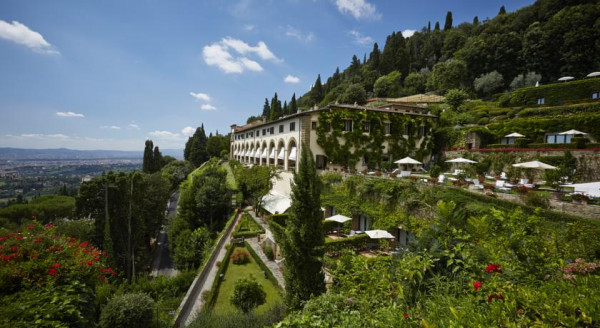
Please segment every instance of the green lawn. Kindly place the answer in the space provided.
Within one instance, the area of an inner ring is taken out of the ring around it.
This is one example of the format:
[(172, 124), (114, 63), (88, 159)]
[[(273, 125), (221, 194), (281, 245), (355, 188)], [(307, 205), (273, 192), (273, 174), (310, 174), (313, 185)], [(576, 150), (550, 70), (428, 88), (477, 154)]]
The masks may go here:
[(226, 169), (227, 171), (227, 183), (231, 189), (236, 190), (237, 190), (237, 183), (235, 179), (234, 175), (228, 162), (226, 162), (222, 164), (222, 167)]
[(213, 308), (213, 313), (217, 315), (225, 314), (236, 311), (236, 309), (230, 302), (230, 298), (233, 293), (235, 281), (239, 278), (248, 276), (252, 274), (255, 278), (263, 287), (266, 294), (266, 302), (255, 310), (258, 313), (263, 313), (268, 309), (278, 303), (282, 303), (283, 301), (280, 291), (271, 281), (266, 278), (252, 256), (250, 256), (250, 262), (243, 265), (237, 265), (230, 262), (226, 271), (223, 282), (221, 283), (216, 301)]

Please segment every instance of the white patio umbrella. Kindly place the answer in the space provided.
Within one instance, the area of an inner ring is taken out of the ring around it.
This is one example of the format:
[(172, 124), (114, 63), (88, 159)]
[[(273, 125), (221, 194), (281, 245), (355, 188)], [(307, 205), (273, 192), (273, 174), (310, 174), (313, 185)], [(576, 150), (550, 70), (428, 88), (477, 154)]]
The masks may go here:
[(520, 138), (525, 137), (525, 136), (519, 133), (515, 132), (512, 133), (504, 136), (506, 138)]
[(352, 220), (352, 218), (337, 214), (337, 215), (332, 216), (325, 219), (325, 221), (332, 221), (340, 223), (343, 223)]
[(453, 159), (445, 161), (445, 162), (450, 163), (466, 163), (471, 164), (478, 163), (475, 161), (460, 157), (457, 158)]
[(588, 135), (588, 133), (583, 132), (576, 130), (573, 129), (559, 133), (559, 135)]
[(600, 76), (600, 72), (593, 72), (589, 74), (585, 77), (595, 77)]
[(567, 81), (572, 80), (575, 78), (571, 76), (564, 76), (566, 77), (562, 77), (557, 80), (560, 81)]
[(557, 167), (538, 161), (529, 161), (531, 162), (526, 162), (514, 164), (511, 166), (519, 168), (540, 169), (545, 169), (543, 170), (552, 169), (557, 169)]
[(368, 230), (364, 232), (372, 239), (394, 239), (394, 237), (392, 234), (385, 230)]
[(422, 164), (422, 163), (410, 157), (407, 157), (403, 158), (394, 162), (394, 163), (399, 164)]

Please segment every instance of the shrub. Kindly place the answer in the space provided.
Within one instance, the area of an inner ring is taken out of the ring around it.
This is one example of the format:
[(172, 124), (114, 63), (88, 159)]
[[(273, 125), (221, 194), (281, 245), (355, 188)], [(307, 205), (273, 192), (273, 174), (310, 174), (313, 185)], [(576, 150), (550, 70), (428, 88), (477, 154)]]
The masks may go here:
[(441, 167), (437, 165), (434, 165), (430, 171), (430, 177), (435, 178), (436, 178), (440, 175), (441, 171)]
[(122, 295), (116, 296), (111, 299), (102, 311), (100, 319), (100, 326), (103, 328), (117, 328), (121, 327), (125, 328), (148, 327), (152, 324), (154, 302), (151, 297), (143, 293), (128, 293)]
[(572, 139), (572, 143), (573, 143), (577, 146), (574, 146), (578, 149), (585, 149), (587, 144), (589, 140), (587, 138), (583, 137), (573, 137)]
[(264, 250), (264, 252), (267, 258), (272, 261), (274, 260), (275, 256), (273, 248), (270, 246), (266, 246)]
[(265, 303), (266, 299), (266, 294), (262, 286), (256, 280), (252, 274), (249, 278), (241, 278), (235, 281), (233, 294), (230, 300), (233, 305), (246, 314), (258, 306)]
[(468, 95), (467, 92), (461, 89), (451, 89), (445, 94), (446, 100), (445, 100), (447, 104), (451, 106), (453, 110), (457, 110), (464, 102), (464, 101), (468, 99)]
[(235, 264), (240, 265), (248, 263), (250, 260), (250, 256), (248, 252), (248, 251), (243, 248), (236, 248), (230, 257), (230, 260)]

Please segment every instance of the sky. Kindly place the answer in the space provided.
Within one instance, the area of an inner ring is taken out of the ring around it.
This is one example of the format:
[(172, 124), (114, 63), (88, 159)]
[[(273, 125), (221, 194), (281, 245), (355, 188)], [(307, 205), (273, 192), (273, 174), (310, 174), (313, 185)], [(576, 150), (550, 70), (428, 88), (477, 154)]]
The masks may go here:
[(163, 149), (181, 149), (190, 135), (203, 123), (207, 132), (227, 134), (232, 124), (244, 124), (249, 116), (261, 114), (265, 98), (270, 98), (277, 92), (280, 100), (289, 100), (294, 92), (298, 97), (308, 91), (319, 73), (325, 81), (337, 68), (346, 69), (355, 53), (360, 59), (372, 50), (374, 41), (383, 49), (387, 35), (396, 30), (407, 36), (431, 22), (443, 25), (447, 11), (452, 11), (454, 26), (478, 16), (481, 21), (495, 16), (503, 4), (509, 12), (535, 2), (531, 0), (470, 0), (458, 1), (424, 0), (418, 1), (396, 0), (379, 1), (373, 0), (176, 0), (105, 0), (101, 1), (81, 0), (1, 0), (0, 6), (0, 147), (35, 148), (66, 148), (86, 150), (142, 150), (147, 138)]

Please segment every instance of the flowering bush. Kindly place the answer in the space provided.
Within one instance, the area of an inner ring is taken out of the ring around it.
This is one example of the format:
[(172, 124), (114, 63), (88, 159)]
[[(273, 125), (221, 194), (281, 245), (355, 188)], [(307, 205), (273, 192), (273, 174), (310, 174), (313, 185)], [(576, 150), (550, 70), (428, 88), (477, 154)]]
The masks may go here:
[(248, 263), (250, 261), (250, 257), (249, 252), (242, 248), (236, 248), (230, 257), (230, 260), (235, 264), (240, 265)]
[(104, 265), (105, 254), (87, 242), (82, 242), (72, 237), (58, 236), (54, 231), (54, 226), (49, 224), (44, 226), (34, 223), (29, 223), (24, 230), (16, 230), (4, 236), (0, 236), (0, 286), (1, 294), (8, 294), (16, 292), (22, 289), (51, 284), (55, 285), (66, 284), (74, 280), (80, 281), (91, 287), (116, 274), (113, 269)]
[(583, 259), (579, 258), (574, 261), (575, 262), (570, 263), (561, 270), (563, 274), (563, 278), (572, 281), (576, 279), (576, 275), (583, 275), (593, 273), (597, 271), (600, 267), (600, 262), (588, 262)]

